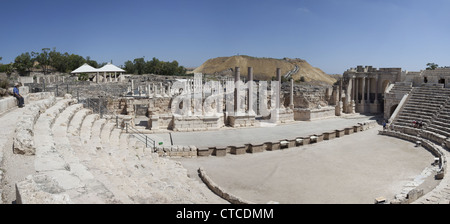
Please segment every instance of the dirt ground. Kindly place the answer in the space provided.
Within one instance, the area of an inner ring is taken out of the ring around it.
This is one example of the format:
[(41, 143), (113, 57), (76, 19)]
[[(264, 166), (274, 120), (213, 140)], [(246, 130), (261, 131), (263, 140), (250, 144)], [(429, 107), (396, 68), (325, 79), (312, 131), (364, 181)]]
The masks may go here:
[(373, 204), (376, 197), (383, 196), (390, 200), (403, 191), (415, 180), (420, 179), (425, 180), (417, 189), (424, 189), (425, 194), (432, 189), (440, 182), (433, 179), (434, 173), (427, 177), (420, 174), (426, 169), (431, 168), (434, 156), (422, 147), (417, 147), (412, 143), (391, 137), (378, 135), (379, 128), (374, 128), (367, 131), (357, 133), (339, 138), (310, 145), (275, 151), (268, 151), (254, 154), (234, 155), (228, 154), (224, 157), (215, 157), (181, 158), (177, 159), (188, 169), (191, 177), (198, 178), (197, 169), (202, 166), (212, 180), (229, 192), (242, 198), (257, 203), (277, 202), (285, 204)]

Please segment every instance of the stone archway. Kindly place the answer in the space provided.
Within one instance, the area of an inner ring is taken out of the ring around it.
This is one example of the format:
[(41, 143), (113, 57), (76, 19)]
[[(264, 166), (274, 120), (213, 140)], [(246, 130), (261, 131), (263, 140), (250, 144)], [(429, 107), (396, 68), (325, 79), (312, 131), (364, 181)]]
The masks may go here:
[(395, 110), (397, 109), (398, 105), (399, 104), (396, 104), (390, 107), (389, 117), (391, 117)]
[(390, 80), (384, 80), (382, 83), (382, 93), (384, 94), (386, 90), (389, 86), (391, 84)]

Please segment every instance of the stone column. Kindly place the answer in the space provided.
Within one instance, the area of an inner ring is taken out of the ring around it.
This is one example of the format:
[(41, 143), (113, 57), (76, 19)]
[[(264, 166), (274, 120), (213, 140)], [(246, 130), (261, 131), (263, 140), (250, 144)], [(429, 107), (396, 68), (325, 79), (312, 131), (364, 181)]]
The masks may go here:
[[(365, 81), (366, 77), (362, 77), (362, 86), (361, 84), (362, 88), (362, 95), (361, 104), (364, 105), (365, 105)], [(362, 112), (364, 112), (363, 110)]]
[(376, 87), (375, 91), (376, 89), (375, 94), (375, 99), (374, 103), (378, 104), (378, 93), (379, 89), (378, 91), (379, 87), (379, 75), (377, 75), (376, 78)]
[(289, 104), (290, 109), (292, 109), (293, 111), (294, 107), (294, 81), (292, 77), (290, 80), (291, 85), (290, 88), (290, 106)]
[(351, 107), (349, 112), (351, 113), (355, 113), (356, 97), (357, 97), (356, 94), (356, 78), (354, 76), (351, 78), (352, 88), (352, 95), (351, 99), (350, 106)]
[(133, 96), (134, 94), (134, 81), (135, 80), (131, 79), (131, 92)]
[(276, 70), (276, 79), (278, 82), (278, 87), (276, 91), (277, 91), (278, 95), (277, 99), (276, 100), (276, 109), (280, 109), (280, 99), (281, 93), (280, 95), (281, 91), (281, 70), (282, 69), (278, 68)]
[(368, 76), (367, 83), (367, 103), (370, 104), (370, 87), (371, 81), (370, 83), (371, 78), (369, 77)]
[(235, 84), (234, 99), (234, 112), (236, 116), (239, 108), (240, 102), (240, 85), (239, 87), (240, 79), (240, 67), (235, 67), (235, 75), (234, 80)]
[(339, 89), (338, 100), (337, 104), (335, 108), (335, 115), (337, 116), (341, 116), (343, 111), (342, 93), (343, 82), (342, 78), (340, 78), (339, 83)]
[(253, 109), (253, 69), (252, 67), (248, 67), (248, 102), (247, 106), (248, 108), (248, 112), (249, 114), (253, 114), (255, 113)]
[(99, 79), (99, 72), (97, 72), (96, 75), (96, 83), (100, 82), (98, 81)]
[(107, 83), (105, 82), (107, 82), (106, 77), (106, 72), (104, 72), (103, 75), (103, 82)]
[(359, 92), (360, 82), (359, 78), (355, 78), (355, 100), (356, 104), (359, 104)]

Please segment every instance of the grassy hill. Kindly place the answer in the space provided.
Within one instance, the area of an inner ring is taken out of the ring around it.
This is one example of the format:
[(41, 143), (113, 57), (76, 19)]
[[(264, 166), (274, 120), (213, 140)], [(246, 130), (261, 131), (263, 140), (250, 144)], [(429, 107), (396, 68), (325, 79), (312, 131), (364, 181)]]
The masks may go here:
[(303, 76), (306, 82), (324, 82), (328, 84), (332, 84), (337, 80), (325, 73), (320, 69), (312, 66), (304, 60), (300, 59), (292, 59), (286, 58), (282, 59), (266, 58), (260, 58), (243, 55), (227, 57), (221, 57), (210, 59), (205, 62), (193, 71), (195, 73), (201, 73), (211, 75), (233, 75), (235, 67), (240, 67), (241, 72), (241, 76), (247, 76), (247, 67), (253, 67), (254, 79), (259, 80), (270, 80), (276, 76), (276, 68), (281, 68), (281, 74), (284, 75), (290, 71), (294, 71), (296, 66), (298, 66), (298, 71), (291, 76), (295, 79), (293, 80), (298, 80)]

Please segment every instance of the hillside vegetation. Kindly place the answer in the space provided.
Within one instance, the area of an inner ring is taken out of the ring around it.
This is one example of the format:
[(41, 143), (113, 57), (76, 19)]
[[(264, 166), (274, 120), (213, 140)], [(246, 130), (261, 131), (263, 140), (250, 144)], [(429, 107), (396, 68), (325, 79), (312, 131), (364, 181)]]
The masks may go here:
[[(283, 76), (290, 71), (297, 71), (291, 75), (294, 80), (300, 80), (301, 77), (304, 77), (304, 81), (309, 82), (323, 82), (329, 84), (336, 82), (336, 79), (325, 73), (320, 69), (312, 66), (304, 60), (300, 59), (292, 59), (286, 58), (282, 59), (266, 58), (260, 58), (242, 55), (237, 56), (225, 57), (219, 57), (208, 60), (192, 72), (196, 73), (200, 73), (212, 75), (233, 75), (235, 67), (240, 67), (241, 76), (247, 77), (248, 73), (247, 68), (253, 66), (254, 80), (270, 80), (276, 76), (276, 68), (280, 68)], [(297, 65), (299, 69), (295, 69)]]

